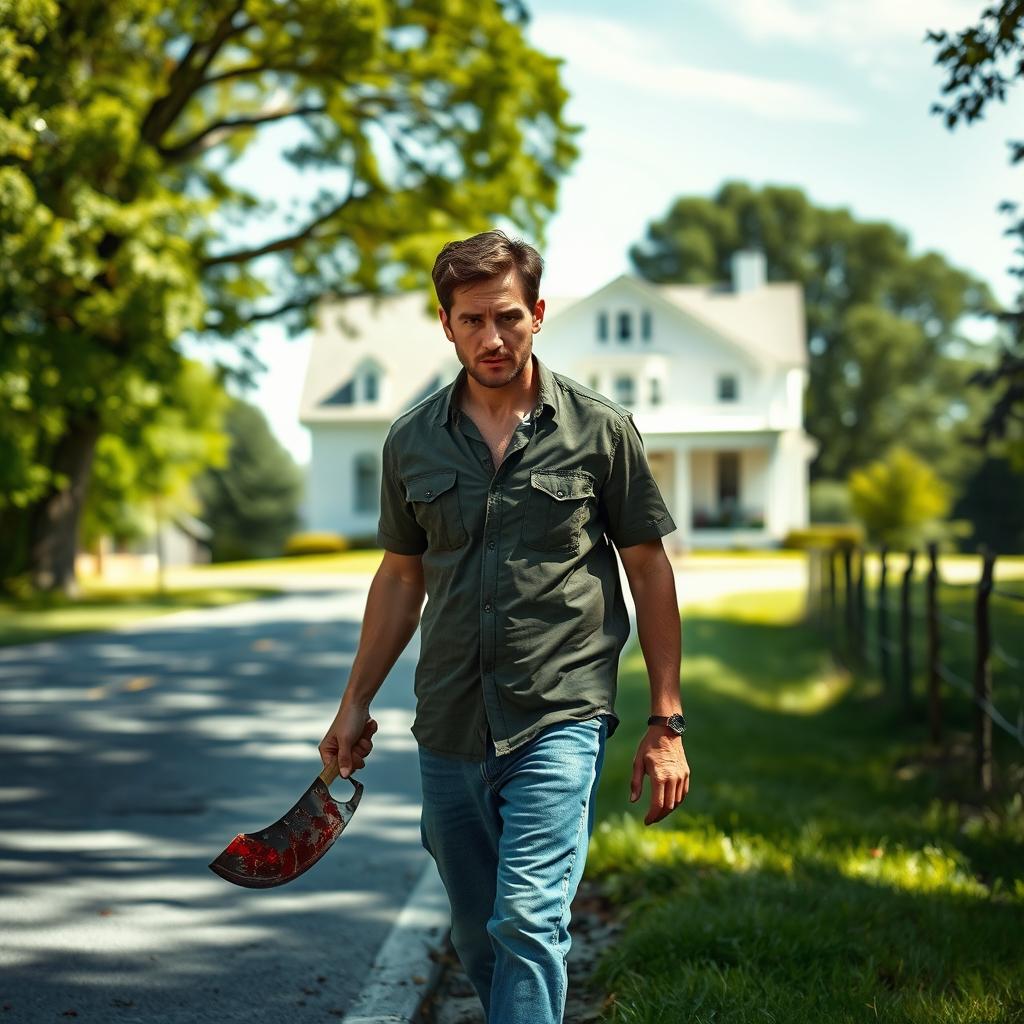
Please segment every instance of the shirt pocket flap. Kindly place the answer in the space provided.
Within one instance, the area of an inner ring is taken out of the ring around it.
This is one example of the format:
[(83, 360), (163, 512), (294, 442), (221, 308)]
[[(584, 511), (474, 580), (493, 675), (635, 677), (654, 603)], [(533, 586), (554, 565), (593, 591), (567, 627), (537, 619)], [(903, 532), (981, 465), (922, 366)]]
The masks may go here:
[(411, 502), (430, 502), (454, 486), (456, 479), (456, 470), (439, 470), (427, 474), (423, 474), (405, 481), (407, 500)]
[(558, 500), (576, 499), (594, 496), (594, 480), (590, 475), (582, 472), (576, 472), (571, 474), (545, 471), (531, 471), (531, 485)]

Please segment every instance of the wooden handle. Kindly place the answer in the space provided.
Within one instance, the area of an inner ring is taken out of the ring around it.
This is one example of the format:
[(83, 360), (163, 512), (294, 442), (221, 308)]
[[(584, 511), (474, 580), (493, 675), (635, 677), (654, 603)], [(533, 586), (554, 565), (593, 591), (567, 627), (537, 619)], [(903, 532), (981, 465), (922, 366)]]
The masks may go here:
[(333, 757), (323, 768), (319, 777), (327, 786), (339, 777), (337, 758)]

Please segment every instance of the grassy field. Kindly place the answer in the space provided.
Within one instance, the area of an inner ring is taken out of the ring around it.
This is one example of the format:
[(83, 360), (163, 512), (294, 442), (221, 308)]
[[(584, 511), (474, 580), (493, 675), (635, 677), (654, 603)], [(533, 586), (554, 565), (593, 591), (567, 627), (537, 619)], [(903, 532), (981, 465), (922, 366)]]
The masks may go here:
[(624, 934), (603, 956), (595, 979), (608, 996), (607, 1019), (618, 1024), (913, 1022), (940, 1024), (1024, 1021), (1024, 809), (1020, 797), (1024, 751), (1001, 733), (996, 737), (1000, 791), (984, 807), (958, 801), (970, 777), (969, 762), (927, 751), (923, 725), (903, 725), (872, 679), (853, 677), (833, 666), (819, 635), (801, 625), (803, 596), (791, 592), (740, 596), (683, 611), (683, 698), (690, 724), (685, 745), (692, 772), (690, 795), (679, 809), (655, 827), (642, 826), (649, 792), (634, 806), (626, 801), (632, 756), (649, 707), (642, 655), (635, 646), (623, 659), (619, 702), (623, 734), (610, 742), (598, 800), (599, 819), (586, 871), (611, 899), (613, 915), (624, 921)]

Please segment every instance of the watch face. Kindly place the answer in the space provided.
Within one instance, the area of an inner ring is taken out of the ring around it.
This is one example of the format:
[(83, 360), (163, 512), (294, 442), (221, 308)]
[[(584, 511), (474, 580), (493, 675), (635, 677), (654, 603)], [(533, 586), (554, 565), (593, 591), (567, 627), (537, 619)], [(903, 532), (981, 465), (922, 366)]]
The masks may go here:
[(679, 714), (674, 714), (668, 717), (667, 724), (672, 729), (681, 734), (685, 731), (686, 725), (685, 718)]

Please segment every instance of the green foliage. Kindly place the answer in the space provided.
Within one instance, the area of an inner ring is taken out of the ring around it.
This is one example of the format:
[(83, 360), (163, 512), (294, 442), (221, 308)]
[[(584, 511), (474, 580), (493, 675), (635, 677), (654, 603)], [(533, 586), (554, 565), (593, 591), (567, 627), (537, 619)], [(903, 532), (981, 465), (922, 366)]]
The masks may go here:
[[(0, 557), (0, 582), (43, 558), (59, 564), (33, 567), (40, 577), (66, 583), (84, 489), (97, 438), (129, 432), (157, 406), (173, 407), (183, 335), (233, 340), (239, 353), (229, 370), (246, 381), (254, 373), (253, 326), (278, 319), (292, 335), (311, 326), (319, 299), (404, 289), (428, 282), (432, 258), (443, 241), (508, 220), (541, 240), (545, 221), (555, 207), (559, 179), (577, 156), (558, 62), (528, 44), (520, 5), (509, 0), (431, 0), (406, 5), (380, 0), (289, 0), (227, 7), (196, 2), (0, 0), (0, 534), (13, 539)], [(254, 244), (237, 244), (234, 229), (267, 221), (277, 204), (229, 183), (228, 174), (264, 127), (288, 119), (304, 128), (305, 138), (283, 156), (298, 168), (324, 173), (307, 211), (282, 218), (290, 226)], [(104, 452), (111, 476), (131, 477), (119, 454)]]
[(125, 405), (127, 415), (117, 433), (109, 432), (99, 437), (81, 529), (82, 543), (87, 546), (104, 534), (128, 540), (152, 532), (156, 513), (168, 519), (178, 512), (197, 513), (200, 507), (191, 487), (194, 476), (209, 467), (226, 465), (229, 437), (224, 431), (224, 418), (230, 399), (212, 373), (204, 365), (192, 360), (183, 360), (176, 381), (170, 382), (161, 397), (155, 388), (144, 390)]
[(810, 519), (812, 523), (842, 523), (849, 522), (853, 519), (849, 492), (845, 482), (836, 480), (820, 479), (810, 484), (809, 492)]
[(994, 300), (986, 284), (950, 264), (938, 253), (911, 254), (906, 234), (888, 223), (858, 221), (847, 209), (818, 207), (798, 188), (769, 185), (759, 190), (741, 182), (728, 182), (711, 198), (686, 196), (676, 199), (664, 217), (649, 224), (644, 240), (629, 250), (637, 272), (653, 282), (704, 283), (730, 279), (730, 256), (749, 245), (765, 251), (769, 281), (795, 281), (803, 286), (809, 349), (809, 384), (804, 418), (809, 433), (822, 443), (812, 469), (814, 478), (842, 479), (899, 440), (933, 465), (945, 480), (961, 480), (981, 456), (960, 442), (976, 427), (984, 411), (984, 398), (965, 385), (970, 373), (990, 363), (987, 351), (973, 352), (974, 344), (956, 330), (961, 316), (994, 308)]
[(904, 446), (894, 445), (884, 458), (850, 474), (848, 484), (853, 511), (866, 528), (869, 542), (883, 543), (895, 548), (918, 546), (936, 537), (935, 527), (948, 513), (951, 503), (949, 488), (942, 482), (931, 468)]
[(303, 477), (290, 455), (273, 435), (262, 412), (244, 401), (234, 399), (228, 411), (225, 424), (230, 440), (230, 451), (225, 465), (212, 468), (195, 481), (195, 488), (202, 505), (200, 516), (212, 530), (211, 552), (213, 562), (272, 557), (281, 553), (286, 539), (296, 526)]
[(1009, 458), (989, 457), (969, 478), (952, 511), (953, 516), (971, 521), (974, 527), (974, 533), (970, 543), (964, 546), (969, 550), (976, 550), (978, 544), (984, 544), (995, 553), (1024, 553), (1024, 469), (1015, 469)]
[[(994, 100), (1005, 101), (1008, 89), (1024, 76), (1024, 4), (1019, 0), (1005, 0), (982, 9), (978, 22), (952, 35), (944, 31), (929, 31), (927, 39), (937, 47), (935, 62), (949, 73), (941, 91), (949, 104), (934, 103), (931, 112), (940, 115), (949, 130), (982, 119), (986, 106)], [(1002, 344), (995, 365), (975, 372), (970, 381), (986, 390), (989, 405), (976, 441), (995, 455), (1005, 454), (1017, 471), (1024, 471), (1024, 291), (1018, 294), (1015, 311), (998, 310), (994, 315), (1009, 327), (1011, 338)], [(1004, 201), (999, 208), (1012, 219), (1005, 233), (1018, 239), (1017, 255), (1024, 258), (1024, 223), (1017, 201)], [(1024, 161), (1024, 140), (1009, 140), (1011, 165)], [(1018, 266), (1009, 272), (1024, 279), (1024, 267)]]

